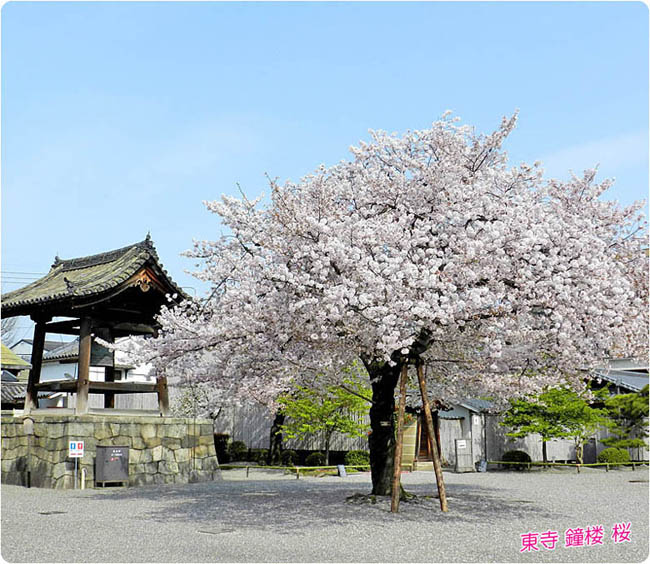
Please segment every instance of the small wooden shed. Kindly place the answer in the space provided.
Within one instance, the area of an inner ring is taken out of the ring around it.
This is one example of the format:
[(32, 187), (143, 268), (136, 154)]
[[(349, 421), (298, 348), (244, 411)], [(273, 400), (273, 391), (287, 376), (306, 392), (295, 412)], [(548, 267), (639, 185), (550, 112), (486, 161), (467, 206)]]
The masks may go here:
[[(37, 394), (41, 391), (77, 393), (75, 414), (88, 413), (88, 393), (104, 394), (104, 408), (113, 408), (115, 393), (158, 393), (159, 410), (164, 416), (168, 410), (167, 384), (164, 378), (158, 378), (156, 383), (134, 382), (115, 382), (113, 354), (105, 364), (105, 382), (90, 381), (89, 376), (93, 338), (99, 337), (108, 342), (129, 335), (155, 335), (159, 328), (155, 318), (162, 306), (180, 302), (187, 297), (163, 269), (151, 239), (148, 234), (145, 240), (129, 246), (95, 255), (65, 260), (56, 257), (47, 275), (21, 289), (2, 295), (2, 317), (28, 316), (35, 322), (32, 357), (25, 401), (25, 413), (37, 409)], [(44, 344), (47, 333), (79, 335), (79, 363), (77, 379), (40, 381)]]

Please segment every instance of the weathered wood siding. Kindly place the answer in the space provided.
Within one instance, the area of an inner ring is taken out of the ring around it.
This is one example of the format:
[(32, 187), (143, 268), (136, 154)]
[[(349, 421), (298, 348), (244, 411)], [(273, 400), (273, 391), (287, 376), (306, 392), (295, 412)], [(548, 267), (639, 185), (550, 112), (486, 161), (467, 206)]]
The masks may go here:
[[(243, 405), (223, 408), (215, 423), (215, 433), (227, 433), (232, 440), (242, 441), (250, 448), (268, 448), (270, 443), (270, 432), (273, 416), (266, 407), (251, 405)], [(330, 450), (368, 450), (367, 437), (351, 438), (336, 432), (331, 439)], [(324, 449), (324, 440), (322, 436), (316, 435), (312, 438), (303, 440), (284, 438), (284, 448), (289, 449), (320, 450)], [(368, 416), (364, 419), (369, 422)]]
[[(464, 439), (471, 440), (474, 462), (482, 460), (487, 445), (487, 460), (501, 460), (502, 455), (509, 450), (522, 450), (528, 453), (534, 461), (542, 461), (542, 442), (538, 434), (519, 439), (514, 439), (506, 436), (508, 429), (499, 425), (500, 416), (476, 414), (458, 406), (454, 411), (458, 418), (452, 419), (443, 417), (450, 412), (441, 412), (440, 423), (441, 445), (443, 463), (453, 467), (455, 463), (455, 439)], [(229, 434), (232, 440), (241, 440), (250, 448), (268, 448), (272, 414), (264, 407), (249, 405), (245, 406), (224, 408), (215, 423), (215, 432)], [(547, 442), (548, 460), (576, 460), (575, 449), (572, 439), (558, 439)], [(368, 450), (367, 437), (352, 439), (336, 433), (332, 440), (331, 450)], [(323, 437), (315, 436), (308, 440), (285, 439), (283, 447), (292, 449), (323, 450)], [(404, 464), (408, 464), (414, 459), (416, 438), (416, 427), (414, 423), (405, 428)], [(595, 462), (595, 456), (606, 447), (597, 441), (591, 448), (585, 448), (585, 463)], [(648, 449), (628, 449), (633, 459), (649, 460)], [(144, 409), (157, 409), (156, 395), (151, 394), (152, 406)], [(607, 432), (603, 431), (598, 437), (607, 437)]]
[(439, 418), (440, 432), (440, 436), (442, 459), (443, 466), (454, 466), (456, 461), (455, 448), (455, 440), (458, 439), (469, 438), (464, 436), (462, 424), (462, 420), (456, 419), (447, 419)]

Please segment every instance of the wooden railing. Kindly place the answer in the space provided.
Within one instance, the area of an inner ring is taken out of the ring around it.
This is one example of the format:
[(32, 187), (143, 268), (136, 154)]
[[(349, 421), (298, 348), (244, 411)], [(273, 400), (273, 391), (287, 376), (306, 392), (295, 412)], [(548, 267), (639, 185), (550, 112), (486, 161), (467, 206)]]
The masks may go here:
[(616, 463), (612, 462), (606, 463), (587, 463), (589, 464), (571, 463), (543, 462), (535, 462), (491, 461), (487, 461), (487, 465), (514, 465), (524, 467), (530, 470), (532, 466), (538, 466), (549, 467), (560, 466), (575, 467), (577, 472), (580, 473), (580, 468), (601, 467), (605, 467), (606, 471), (609, 471), (610, 466), (632, 466), (633, 472), (636, 468), (636, 466), (648, 466), (650, 461), (633, 461)]

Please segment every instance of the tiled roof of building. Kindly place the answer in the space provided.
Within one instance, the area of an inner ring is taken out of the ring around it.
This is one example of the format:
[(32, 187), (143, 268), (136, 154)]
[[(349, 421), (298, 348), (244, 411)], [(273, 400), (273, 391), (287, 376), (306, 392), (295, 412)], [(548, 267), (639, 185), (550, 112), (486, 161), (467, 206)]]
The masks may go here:
[(3, 344), (1, 344), (1, 357), (0, 361), (2, 369), (15, 370), (20, 370), (32, 368), (30, 364), (21, 358)]
[(596, 376), (600, 378), (632, 392), (638, 392), (644, 387), (649, 384), (649, 377), (648, 372), (640, 372), (617, 370), (612, 370), (604, 371), (596, 371)]
[(19, 400), (24, 400), (27, 387), (27, 383), (11, 382), (3, 382), (0, 386), (0, 395), (2, 403), (14, 403)]
[[(61, 344), (56, 348), (44, 353), (43, 357), (43, 361), (52, 361), (56, 360), (60, 361), (65, 360), (77, 360), (79, 353), (79, 339), (74, 339), (74, 340)], [(99, 345), (93, 342), (92, 345), (94, 347)]]
[(494, 408), (494, 404), (490, 401), (476, 398), (470, 398), (459, 402), (461, 406), (465, 407), (471, 411), (478, 413), (488, 412)]
[(66, 260), (62, 260), (57, 257), (47, 275), (24, 287), (2, 295), (2, 308), (4, 316), (17, 315), (22, 314), (26, 308), (40, 307), (59, 302), (73, 302), (80, 299), (84, 300), (105, 294), (119, 287), (146, 265), (153, 265), (172, 292), (184, 297), (182, 290), (174, 283), (160, 264), (157, 253), (148, 235), (145, 240), (135, 244), (115, 250), (90, 256)]
[(19, 380), (18, 379), (15, 375), (8, 371), (4, 370), (2, 370), (1, 375), (1, 381), (2, 383), (7, 382), (16, 382)]
[[(44, 350), (48, 351), (58, 347), (62, 344), (60, 340), (52, 340), (46, 339), (44, 342)], [(21, 343), (26, 343), (33, 346), (33, 339), (22, 339), (16, 343), (11, 345), (11, 348), (14, 349)]]
[[(43, 362), (55, 362), (53, 361), (63, 362), (67, 361), (72, 362), (77, 362), (79, 355), (79, 338), (62, 344), (57, 348), (47, 352), (43, 356)], [(96, 366), (100, 366), (113, 365), (112, 355), (110, 350), (97, 342), (92, 342), (91, 349), (91, 365)]]
[[(2, 403), (7, 404), (24, 403), (27, 387), (27, 382), (11, 382), (3, 381), (0, 386), (0, 395)], [(55, 397), (60, 394), (55, 392), (45, 391), (38, 391), (38, 398), (48, 398)]]

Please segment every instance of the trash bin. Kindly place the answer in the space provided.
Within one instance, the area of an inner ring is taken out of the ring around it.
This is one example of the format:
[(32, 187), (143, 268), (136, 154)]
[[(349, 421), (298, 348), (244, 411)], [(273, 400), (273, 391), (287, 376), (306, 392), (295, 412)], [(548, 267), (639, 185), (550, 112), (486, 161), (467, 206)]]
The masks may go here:
[(95, 473), (95, 485), (104, 485), (110, 482), (126, 482), (128, 485), (129, 477), (129, 446), (96, 446)]

